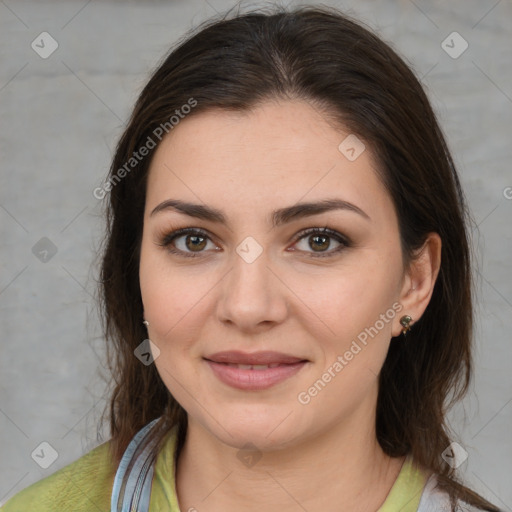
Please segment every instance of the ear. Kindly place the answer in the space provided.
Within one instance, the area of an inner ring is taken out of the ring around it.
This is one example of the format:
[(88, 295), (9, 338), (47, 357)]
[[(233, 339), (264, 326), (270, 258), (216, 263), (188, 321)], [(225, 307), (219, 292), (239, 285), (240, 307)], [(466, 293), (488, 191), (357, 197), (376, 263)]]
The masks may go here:
[(429, 234), (423, 246), (414, 254), (409, 266), (404, 275), (399, 301), (403, 308), (395, 320), (393, 327), (392, 336), (399, 336), (403, 328), (399, 321), (403, 315), (409, 315), (412, 319), (411, 326), (421, 318), (431, 298), (436, 280), (439, 272), (441, 261), (441, 250), (442, 244), (440, 236), (434, 232)]

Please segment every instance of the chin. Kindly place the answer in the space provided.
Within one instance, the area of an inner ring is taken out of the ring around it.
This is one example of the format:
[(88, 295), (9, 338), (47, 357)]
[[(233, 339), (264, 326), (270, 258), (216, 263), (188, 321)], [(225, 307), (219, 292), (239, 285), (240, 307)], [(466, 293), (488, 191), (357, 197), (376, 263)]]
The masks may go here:
[(268, 405), (251, 408), (244, 404), (243, 411), (221, 412), (222, 423), (212, 422), (210, 418), (206, 418), (206, 427), (217, 439), (234, 448), (242, 449), (249, 443), (264, 451), (270, 451), (282, 448), (293, 441), (297, 436), (298, 432), (297, 423), (288, 421), (295, 415), (281, 407), (276, 407), (275, 411), (270, 411)]

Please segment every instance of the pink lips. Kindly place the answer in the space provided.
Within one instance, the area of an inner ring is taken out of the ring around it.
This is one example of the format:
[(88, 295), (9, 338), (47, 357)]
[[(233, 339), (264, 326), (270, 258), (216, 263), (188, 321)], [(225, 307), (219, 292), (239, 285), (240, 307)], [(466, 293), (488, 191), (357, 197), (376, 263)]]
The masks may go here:
[(308, 361), (303, 359), (277, 352), (269, 351), (250, 353), (246, 353), (238, 351), (224, 351), (204, 358), (215, 375), (224, 383), (238, 389), (249, 390), (260, 390), (268, 388), (296, 374)]

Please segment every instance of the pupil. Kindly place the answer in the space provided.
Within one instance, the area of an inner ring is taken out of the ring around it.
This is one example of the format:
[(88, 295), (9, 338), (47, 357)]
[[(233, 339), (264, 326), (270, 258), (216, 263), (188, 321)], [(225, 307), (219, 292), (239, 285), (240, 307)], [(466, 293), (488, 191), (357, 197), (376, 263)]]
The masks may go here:
[(197, 249), (197, 248), (201, 249), (204, 248), (205, 242), (204, 244), (205, 239), (204, 237), (196, 236), (190, 236), (189, 235), (188, 240), (192, 242), (192, 247), (189, 247), (189, 249), (193, 248)]
[[(312, 237), (315, 242), (314, 243), (316, 244), (318, 240), (323, 240), (323, 243), (321, 242), (322, 247), (319, 248), (325, 249), (328, 247), (329, 243), (327, 242), (328, 238), (327, 236), (321, 236), (317, 235)], [(313, 249), (314, 247), (310, 244)], [(316, 247), (318, 248), (318, 244)]]

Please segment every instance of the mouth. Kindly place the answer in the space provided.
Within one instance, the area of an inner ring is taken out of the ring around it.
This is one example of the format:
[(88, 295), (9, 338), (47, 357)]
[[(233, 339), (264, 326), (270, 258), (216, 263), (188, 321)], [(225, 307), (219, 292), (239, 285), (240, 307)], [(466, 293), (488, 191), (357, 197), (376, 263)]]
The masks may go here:
[(302, 361), (307, 361), (307, 359), (293, 356), (288, 354), (272, 351), (264, 351), (249, 353), (238, 351), (225, 351), (221, 352), (218, 352), (204, 358), (217, 363), (223, 363), (235, 365), (266, 366), (274, 365), (293, 364)]
[(221, 382), (235, 388), (245, 390), (262, 390), (273, 386), (297, 374), (309, 361), (305, 359), (281, 353), (268, 351), (266, 352), (246, 353), (235, 351), (220, 352), (204, 358), (213, 373)]
[[(283, 365), (279, 363), (275, 363), (266, 365), (255, 365), (245, 364), (223, 363), (219, 363), (217, 364), (221, 364), (240, 369), (247, 370), (255, 370), (259, 371), (262, 370), (266, 370), (270, 368), (274, 368)], [(211, 361), (214, 362), (216, 361)]]

